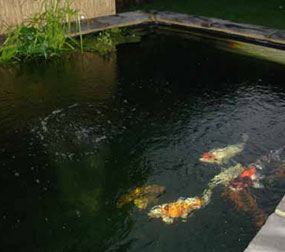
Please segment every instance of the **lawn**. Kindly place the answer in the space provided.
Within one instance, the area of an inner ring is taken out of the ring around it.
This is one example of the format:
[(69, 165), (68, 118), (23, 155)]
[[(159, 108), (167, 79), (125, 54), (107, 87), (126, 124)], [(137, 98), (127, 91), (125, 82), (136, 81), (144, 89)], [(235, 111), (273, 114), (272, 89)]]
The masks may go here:
[(197, 15), (220, 18), (243, 23), (248, 23), (283, 29), (285, 29), (285, 0), (164, 0), (151, 3), (132, 6), (127, 10), (144, 9), (166, 10), (185, 13), (193, 15)]

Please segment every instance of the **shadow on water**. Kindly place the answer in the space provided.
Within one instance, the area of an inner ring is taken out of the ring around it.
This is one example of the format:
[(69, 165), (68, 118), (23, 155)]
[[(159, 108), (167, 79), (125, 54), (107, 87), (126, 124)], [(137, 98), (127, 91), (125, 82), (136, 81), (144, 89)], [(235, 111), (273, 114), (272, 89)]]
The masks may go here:
[[(220, 172), (220, 167), (198, 163), (199, 157), (207, 150), (240, 142), (242, 133), (247, 133), (250, 138), (243, 153), (236, 157), (236, 161), (246, 165), (272, 150), (284, 145), (284, 88), (285, 78), (283, 66), (218, 50), (197, 42), (165, 36), (148, 35), (140, 43), (121, 45), (114, 56), (106, 60), (88, 52), (83, 55), (74, 54), (56, 62), (34, 63), (0, 70), (0, 142), (1, 171), (0, 182), (0, 217), (1, 243), (5, 251), (203, 251), (242, 251), (257, 232), (252, 215), (237, 211), (231, 203), (220, 197), (224, 188), (217, 188), (209, 205), (193, 214), (186, 223), (178, 221), (171, 225), (166, 225), (157, 220), (149, 221), (146, 211), (138, 211), (131, 204), (121, 209), (116, 208), (117, 199), (138, 185), (155, 184), (166, 186), (167, 192), (159, 199), (158, 204), (176, 200), (179, 196), (192, 197), (201, 194), (212, 177)], [(267, 213), (271, 213), (285, 190), (285, 184), (281, 181), (274, 181), (271, 186), (256, 194), (257, 199)]]

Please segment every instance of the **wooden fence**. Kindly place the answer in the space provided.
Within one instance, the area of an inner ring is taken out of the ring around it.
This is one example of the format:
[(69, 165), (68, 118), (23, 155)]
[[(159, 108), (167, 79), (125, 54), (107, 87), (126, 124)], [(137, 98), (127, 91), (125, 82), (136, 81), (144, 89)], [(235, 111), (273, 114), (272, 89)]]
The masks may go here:
[[(7, 26), (14, 25), (21, 23), (24, 19), (31, 16), (36, 13), (40, 12), (43, 8), (43, 2), (47, 0), (0, 0), (0, 33), (4, 33), (3, 32)], [(80, 15), (86, 18), (90, 18), (107, 15), (115, 14), (116, 10), (115, 4), (115, 0), (73, 0), (72, 7), (79, 10)], [(60, 0), (63, 2), (66, 0)]]

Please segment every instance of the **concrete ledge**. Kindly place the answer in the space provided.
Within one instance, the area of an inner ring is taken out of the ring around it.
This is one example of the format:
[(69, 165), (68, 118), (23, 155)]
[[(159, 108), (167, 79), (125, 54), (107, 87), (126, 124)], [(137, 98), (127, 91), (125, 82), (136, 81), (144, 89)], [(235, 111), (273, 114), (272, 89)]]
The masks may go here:
[(262, 45), (270, 47), (275, 47), (285, 49), (285, 31), (248, 24), (242, 24), (215, 18), (211, 18), (164, 11), (136, 11), (132, 12), (127, 12), (109, 16), (99, 17), (82, 21), (81, 26), (81, 32), (78, 32), (78, 30), (75, 26), (73, 30), (75, 36), (82, 34), (88, 34), (92, 33), (117, 27), (124, 27), (145, 24), (150, 24), (155, 25), (160, 24), (170, 26), (176, 26), (197, 30), (200, 32), (210, 32), (215, 35), (222, 34), (229, 38), (238, 39), (244, 39), (251, 43), (258, 42), (262, 42)]
[(284, 212), (285, 210), (285, 195), (284, 198), (281, 200), (276, 209), (277, 209)]
[[(164, 11), (152, 11), (148, 12), (142, 11), (135, 11), (133, 12), (128, 12), (110, 16), (100, 17), (88, 20), (82, 23), (82, 34), (86, 34), (117, 27), (124, 27), (142, 24), (151, 24), (173, 25), (186, 28), (199, 29), (200, 32), (209, 32), (228, 35), (226, 37), (242, 38), (246, 39), (262, 41), (265, 46), (275, 45), (275, 47), (285, 48), (285, 31), (266, 27), (247, 24), (242, 24), (224, 20), (215, 18), (211, 18)], [(75, 36), (80, 33), (75, 32)]]
[[(285, 250), (285, 217), (279, 216), (279, 214), (273, 213), (267, 220), (265, 224), (251, 242), (245, 252), (284, 252)], [(282, 209), (285, 205), (285, 197), (284, 197), (279, 204), (276, 209)]]
[(220, 19), (189, 15), (170, 12), (156, 12), (155, 17), (156, 21), (167, 24), (172, 25), (177, 25), (186, 27), (197, 28), (201, 30), (222, 33), (252, 39), (265, 41), (271, 43), (277, 43), (275, 44), (285, 45), (285, 31), (281, 30), (248, 24), (243, 24)]
[(89, 34), (91, 33), (109, 29), (120, 27), (134, 26), (135, 25), (153, 23), (154, 21), (154, 17), (152, 14), (144, 12), (138, 11), (134, 12), (128, 12), (115, 15), (100, 17), (87, 20), (82, 22), (81, 27), (82, 25), (81, 32), (80, 34), (78, 31), (73, 33), (75, 36), (81, 34)]

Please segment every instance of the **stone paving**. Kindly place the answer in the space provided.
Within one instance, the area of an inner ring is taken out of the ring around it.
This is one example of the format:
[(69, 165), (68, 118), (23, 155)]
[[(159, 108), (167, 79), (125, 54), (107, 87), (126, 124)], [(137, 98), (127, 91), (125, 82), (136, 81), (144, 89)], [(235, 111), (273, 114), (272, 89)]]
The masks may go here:
[(245, 252), (285, 252), (285, 196), (281, 201), (277, 207), (275, 211), (267, 220), (265, 224), (251, 242)]
[[(271, 28), (247, 24), (242, 24), (221, 19), (197, 16), (165, 11), (136, 11), (132, 12), (127, 12), (114, 15), (99, 17), (82, 21), (81, 26), (81, 31), (79, 32), (75, 25), (73, 31), (74, 36), (81, 34), (87, 34), (96, 32), (117, 27), (124, 27), (136, 25), (145, 24), (176, 26), (183, 28), (197, 29), (200, 32), (210, 32), (213, 34), (222, 34), (228, 37), (237, 38), (249, 39), (261, 42), (266, 46), (272, 46), (285, 49), (285, 31)], [(1, 39), (0, 44), (1, 46)]]
[[(190, 15), (164, 11), (136, 11), (123, 13), (110, 16), (98, 17), (93, 19), (87, 20), (82, 23), (82, 34), (86, 34), (116, 27), (123, 27), (141, 24), (151, 24), (174, 25), (186, 28), (198, 29), (201, 32), (209, 32), (226, 35), (230, 37), (249, 39), (260, 41), (269, 46), (270, 44), (285, 49), (285, 31), (261, 26), (246, 24), (242, 24), (221, 19)], [(78, 32), (74, 31), (74, 35), (78, 35)]]

